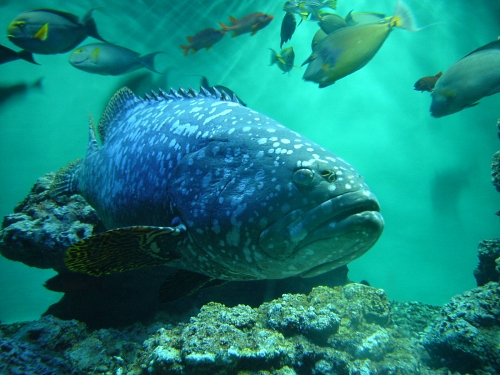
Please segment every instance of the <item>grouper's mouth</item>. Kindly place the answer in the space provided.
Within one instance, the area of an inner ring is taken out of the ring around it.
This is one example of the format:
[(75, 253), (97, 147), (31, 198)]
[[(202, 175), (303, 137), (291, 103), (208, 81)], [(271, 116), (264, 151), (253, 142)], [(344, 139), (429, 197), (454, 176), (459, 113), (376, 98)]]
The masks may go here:
[(364, 253), (374, 244), (381, 234), (384, 225), (382, 217), (379, 212), (380, 208), (375, 196), (368, 189), (343, 194), (328, 200), (308, 210), (295, 210), (262, 232), (260, 238), (260, 244), (263, 251), (269, 256), (275, 259), (284, 261), (288, 259), (303, 257), (308, 264), (309, 271), (304, 270), (302, 277), (307, 277), (322, 273), (343, 264), (336, 265), (339, 261), (344, 264)]

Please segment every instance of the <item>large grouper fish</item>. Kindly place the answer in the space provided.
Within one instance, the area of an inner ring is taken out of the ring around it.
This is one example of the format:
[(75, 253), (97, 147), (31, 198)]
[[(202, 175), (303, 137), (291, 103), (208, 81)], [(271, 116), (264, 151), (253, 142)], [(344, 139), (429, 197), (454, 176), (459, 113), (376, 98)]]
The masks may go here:
[[(97, 212), (108, 230), (75, 243), (65, 253), (65, 262), (70, 270), (97, 276), (103, 274), (162, 264), (166, 264), (199, 277), (184, 283), (177, 279), (175, 288), (182, 286), (192, 291), (208, 283), (221, 280), (279, 279), (297, 275), (312, 277), (344, 265), (359, 257), (374, 245), (381, 234), (384, 224), (376, 197), (351, 165), (310, 140), (263, 115), (239, 104), (236, 97), (217, 91), (172, 90), (168, 93), (163, 90), (141, 99), (125, 88), (118, 91), (110, 101), (97, 127), (90, 120), (90, 140), (86, 157), (70, 164), (58, 172), (52, 187), (52, 194), (81, 194)], [(97, 133), (100, 137), (102, 146), (98, 146)]]

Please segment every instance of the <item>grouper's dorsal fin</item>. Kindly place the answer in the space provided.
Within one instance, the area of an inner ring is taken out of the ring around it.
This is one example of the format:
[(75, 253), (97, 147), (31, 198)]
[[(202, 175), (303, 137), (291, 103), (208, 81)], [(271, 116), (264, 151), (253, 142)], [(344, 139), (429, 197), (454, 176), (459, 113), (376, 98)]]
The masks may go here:
[(141, 101), (139, 100), (129, 88), (125, 87), (116, 92), (109, 102), (98, 124), (98, 132), (102, 143), (104, 143), (110, 130), (116, 122), (120, 120), (122, 115), (129, 109)]
[(158, 92), (153, 91), (149, 94), (145, 94), (144, 99), (148, 101), (160, 101), (165, 100), (172, 101), (206, 97), (209, 98), (213, 98), (218, 100), (225, 101), (235, 102), (239, 104), (241, 103), (235, 96), (230, 94), (223, 90), (220, 91), (214, 87), (209, 90), (205, 87), (201, 86), (199, 93), (189, 86), (187, 90), (180, 87), (178, 90), (171, 88), (169, 92), (166, 92), (160, 88)]

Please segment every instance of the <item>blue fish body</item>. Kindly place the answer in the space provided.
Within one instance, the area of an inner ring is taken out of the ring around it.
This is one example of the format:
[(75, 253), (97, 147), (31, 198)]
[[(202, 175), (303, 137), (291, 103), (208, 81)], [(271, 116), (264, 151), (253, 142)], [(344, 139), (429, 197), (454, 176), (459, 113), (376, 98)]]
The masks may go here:
[[(95, 208), (108, 229), (141, 226), (159, 229), (142, 237), (139, 246), (155, 258), (174, 267), (203, 274), (211, 278), (230, 280), (275, 279), (298, 275), (306, 277), (317, 275), (346, 264), (365, 253), (378, 240), (383, 228), (383, 221), (376, 198), (355, 170), (346, 162), (309, 140), (269, 118), (219, 94), (214, 95), (202, 89), (201, 93), (183, 90), (159, 93), (151, 98), (139, 99), (129, 89), (122, 89), (112, 99), (99, 124), (102, 146), (98, 146), (94, 127), (91, 122), (89, 149), (86, 156), (59, 175), (57, 186), (67, 192), (79, 193)], [(156, 236), (168, 228), (168, 241), (160, 243)], [(75, 260), (83, 256), (77, 245), (74, 250), (67, 250)], [(100, 269), (92, 274), (106, 273)]]

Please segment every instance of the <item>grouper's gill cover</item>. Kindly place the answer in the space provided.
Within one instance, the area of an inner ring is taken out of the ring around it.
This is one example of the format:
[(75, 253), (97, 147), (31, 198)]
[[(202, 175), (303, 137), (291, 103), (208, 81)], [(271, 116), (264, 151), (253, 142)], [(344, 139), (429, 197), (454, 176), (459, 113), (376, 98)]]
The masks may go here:
[[(348, 163), (311, 141), (271, 119), (217, 93), (213, 95), (204, 89), (199, 93), (183, 90), (160, 93), (144, 99), (137, 98), (129, 89), (122, 89), (112, 99), (99, 124), (102, 147), (97, 146), (94, 127), (91, 123), (91, 139), (86, 157), (67, 169), (64, 182), (69, 190), (80, 193), (95, 208), (108, 229), (136, 226), (168, 227), (159, 229), (141, 243), (155, 260), (140, 265), (154, 264), (156, 260), (179, 268), (204, 274), (212, 278), (232, 280), (282, 278), (296, 275), (313, 276), (341, 266), (362, 255), (377, 241), (384, 227), (377, 200), (359, 175)], [(165, 228), (170, 238), (160, 245), (153, 239)], [(97, 274), (106, 272), (106, 268), (92, 271), (88, 265), (76, 270)], [(71, 252), (71, 258), (83, 257), (77, 245)], [(126, 268), (134, 268), (131, 260)]]

